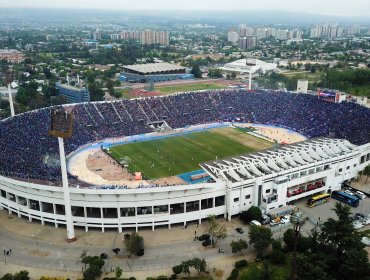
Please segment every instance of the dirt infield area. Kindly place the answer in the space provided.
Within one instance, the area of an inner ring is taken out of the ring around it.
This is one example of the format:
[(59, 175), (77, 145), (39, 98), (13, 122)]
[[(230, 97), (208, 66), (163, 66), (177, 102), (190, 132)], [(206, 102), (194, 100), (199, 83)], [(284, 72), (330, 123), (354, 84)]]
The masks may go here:
[(141, 185), (147, 186), (154, 185), (158, 185), (162, 186), (173, 185), (188, 184), (177, 176), (153, 180), (135, 180), (134, 176), (127, 171), (127, 170), (117, 163), (110, 157), (100, 149), (91, 149), (80, 153), (70, 164), (69, 172), (74, 175), (78, 176), (78, 179), (82, 181), (93, 185), (110, 186), (114, 185), (119, 186), (126, 186), (129, 188), (135, 188)]

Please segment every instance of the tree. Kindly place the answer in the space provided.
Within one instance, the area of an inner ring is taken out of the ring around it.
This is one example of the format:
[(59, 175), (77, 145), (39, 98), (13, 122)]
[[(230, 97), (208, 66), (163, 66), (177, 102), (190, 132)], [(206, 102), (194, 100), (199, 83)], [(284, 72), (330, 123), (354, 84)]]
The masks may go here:
[(337, 203), (334, 210), (338, 219), (329, 218), (321, 227), (321, 232), (313, 231), (309, 238), (311, 251), (304, 252), (298, 255), (297, 262), (297, 279), (321, 279), (325, 280), (330, 279), (342, 279), (346, 280), (355, 279), (369, 279), (370, 271), (370, 265), (367, 253), (364, 249), (364, 245), (361, 242), (361, 235), (354, 229), (352, 224), (353, 220), (350, 209), (348, 206)]
[(260, 221), (262, 217), (262, 213), (259, 207), (253, 206), (252, 206), (246, 211), (244, 211), (240, 213), (240, 218), (243, 222), (248, 223), (253, 220), (255, 220)]
[(366, 178), (366, 182), (365, 183), (367, 184), (368, 179), (370, 175), (370, 165), (366, 166), (362, 173), (363, 175), (368, 176)]
[(191, 73), (193, 74), (195, 78), (202, 78), (202, 73), (200, 68), (199, 65), (194, 65), (192, 68), (192, 69)]
[(13, 274), (9, 273), (5, 274), (2, 278), (0, 278), (2, 280), (28, 280), (30, 279), (29, 274), (29, 272), (25, 270), (22, 270), (18, 272)]
[(270, 228), (259, 226), (251, 225), (249, 233), (250, 242), (248, 243), (252, 244), (257, 252), (257, 255), (263, 255), (263, 254), (265, 250), (272, 242), (272, 233)]
[(270, 256), (271, 263), (276, 265), (280, 265), (285, 263), (286, 259), (285, 260), (285, 255), (280, 249), (276, 249), (274, 248)]
[(218, 222), (217, 221), (215, 216), (213, 215), (212, 215), (208, 217), (208, 224), (209, 222), (208, 229), (208, 233), (211, 237), (212, 243), (212, 247), (214, 247), (220, 239), (225, 239), (227, 236), (227, 231), (226, 227), (225, 227)]
[(115, 276), (116, 280), (120, 279), (123, 273), (123, 272), (122, 268), (118, 267), (116, 267), (115, 270)]
[(270, 280), (271, 278), (271, 277), (268, 261), (266, 260), (264, 260), (262, 269), (262, 273), (261, 280)]
[(132, 234), (126, 234), (124, 237), (124, 242), (126, 250), (131, 254), (137, 255), (138, 253), (142, 248), (143, 241), (143, 237), (139, 235), (135, 232), (130, 233)]
[(83, 276), (84, 280), (93, 280), (97, 279), (101, 276), (102, 272), (102, 268), (106, 262), (97, 256), (88, 256), (85, 251), (81, 254), (81, 261), (84, 265), (85, 263), (85, 269), (87, 265), (87, 269), (83, 272)]
[(231, 250), (232, 248), (232, 253), (239, 253), (237, 252), (241, 253), (242, 251), (243, 250), (248, 248), (248, 244), (247, 241), (243, 240), (244, 239), (240, 239), (237, 241), (232, 241), (230, 244)]
[(183, 271), (183, 267), (181, 264), (173, 267), (172, 268), (173, 273), (178, 275), (182, 273)]
[(207, 265), (205, 259), (200, 259), (196, 257), (191, 260), (191, 266), (198, 271), (199, 274), (206, 271)]
[(213, 68), (212, 68), (208, 70), (208, 76), (212, 78), (220, 78), (222, 77), (222, 73), (221, 69)]

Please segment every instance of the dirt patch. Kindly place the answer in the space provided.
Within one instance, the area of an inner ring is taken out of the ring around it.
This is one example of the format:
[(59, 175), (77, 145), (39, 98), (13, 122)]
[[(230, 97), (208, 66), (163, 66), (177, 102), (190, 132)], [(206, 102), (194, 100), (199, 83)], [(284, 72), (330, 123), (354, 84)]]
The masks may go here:
[(28, 250), (29, 255), (38, 256), (45, 257), (49, 255), (50, 253), (47, 251), (34, 250), (30, 250), (29, 252)]

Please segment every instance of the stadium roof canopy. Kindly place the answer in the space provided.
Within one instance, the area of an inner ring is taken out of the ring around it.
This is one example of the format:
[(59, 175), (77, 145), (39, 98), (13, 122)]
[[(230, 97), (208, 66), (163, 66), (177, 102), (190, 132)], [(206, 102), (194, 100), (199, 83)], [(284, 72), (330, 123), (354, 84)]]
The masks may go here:
[(267, 175), (280, 172), (288, 169), (297, 167), (320, 161), (352, 152), (357, 147), (346, 140), (322, 138), (310, 140), (284, 146), (278, 149), (269, 149), (259, 152), (241, 155), (234, 157), (211, 161), (201, 164), (201, 167), (214, 177), (223, 180), (227, 180), (235, 182), (242, 181)]
[(180, 72), (185, 72), (186, 68), (178, 65), (167, 63), (149, 63), (147, 64), (143, 64), (129, 65), (123, 66), (124, 70), (127, 71), (139, 73), (144, 75), (147, 74), (158, 73), (158, 74), (162, 73), (173, 72), (182, 71)]
[(256, 59), (248, 59), (248, 62), (254, 62), (255, 65), (251, 66), (252, 65), (247, 65), (247, 59), (241, 59), (230, 63), (225, 64), (221, 69), (227, 71), (237, 72), (244, 73), (248, 73), (252, 71), (252, 73), (259, 71), (263, 73), (265, 73), (271, 71), (280, 71), (278, 68), (276, 63), (270, 63), (266, 62)]

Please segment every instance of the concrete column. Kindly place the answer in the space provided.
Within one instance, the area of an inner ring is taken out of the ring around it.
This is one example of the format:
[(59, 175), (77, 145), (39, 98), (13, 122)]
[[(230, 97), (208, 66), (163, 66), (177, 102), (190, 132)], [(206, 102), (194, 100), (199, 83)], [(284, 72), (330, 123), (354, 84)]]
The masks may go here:
[[(187, 204), (188, 203), (184, 202), (184, 214), (186, 214), (187, 212), (186, 206)], [(184, 226), (186, 226), (186, 219), (184, 222)], [(184, 215), (184, 216), (185, 216), (186, 215)]]
[(102, 231), (104, 234), (104, 218), (103, 211), (104, 213), (102, 206), (100, 209), (101, 217)]
[(19, 208), (19, 197), (16, 195), (15, 197), (18, 208), (18, 213), (17, 211), (18, 217), (19, 218), (21, 218), (20, 208), (19, 210), (20, 206)]
[(76, 240), (74, 229), (72, 213), (71, 208), (70, 197), (68, 181), (65, 155), (63, 138), (59, 137), (58, 138), (60, 157), (60, 159), (62, 175), (63, 193), (64, 197), (65, 213), (66, 221), (67, 237), (67, 242), (72, 242)]
[(84, 207), (84, 212), (85, 226), (85, 232), (88, 232), (87, 219), (87, 209), (85, 205)]
[(28, 210), (27, 211), (29, 219), (29, 222), (32, 222), (32, 218), (30, 212), (30, 202), (28, 198), (26, 198), (27, 206)]
[(117, 209), (117, 214), (118, 228), (118, 232), (121, 233), (122, 233), (122, 231), (121, 218), (120, 220), (121, 216), (120, 206), (118, 206)]
[(199, 200), (199, 204), (198, 211), (200, 218), (199, 216), (198, 223), (201, 224), (201, 220), (202, 216), (201, 213), (202, 215), (201, 210), (202, 212), (201, 205), (201, 200)]
[(39, 205), (40, 212), (39, 210), (40, 214), (41, 225), (42, 224), (44, 226), (45, 221), (44, 223), (43, 210), (43, 206), (41, 201), (38, 201)]
[[(55, 203), (51, 204), (53, 205), (53, 210), (54, 218), (56, 214), (57, 214), (56, 207)], [(55, 228), (58, 228), (58, 222), (57, 224), (56, 218), (53, 219), (55, 219)]]
[(11, 212), (9, 205), (10, 198), (8, 197), (10, 197), (8, 192), (6, 192), (6, 196), (8, 207), (8, 214), (12, 214), (12, 210)]

